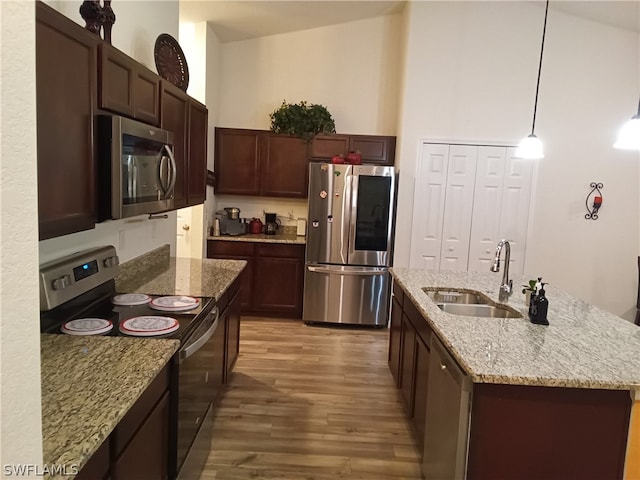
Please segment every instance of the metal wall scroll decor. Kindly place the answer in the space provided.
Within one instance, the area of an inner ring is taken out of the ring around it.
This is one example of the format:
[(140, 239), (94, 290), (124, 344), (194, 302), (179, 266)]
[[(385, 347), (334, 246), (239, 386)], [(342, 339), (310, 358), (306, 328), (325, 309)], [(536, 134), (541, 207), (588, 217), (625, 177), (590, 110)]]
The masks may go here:
[(104, 6), (102, 6), (100, 0), (84, 0), (79, 10), (81, 16), (86, 22), (85, 28), (100, 37), (100, 30), (102, 29), (104, 33), (104, 40), (111, 44), (111, 35), (112, 27), (116, 20), (116, 16), (111, 7), (111, 0), (104, 0)]
[(590, 184), (591, 190), (586, 198), (586, 208), (588, 212), (585, 216), (585, 219), (598, 220), (598, 212), (602, 204), (603, 198), (601, 191), (603, 184), (597, 182), (593, 182)]

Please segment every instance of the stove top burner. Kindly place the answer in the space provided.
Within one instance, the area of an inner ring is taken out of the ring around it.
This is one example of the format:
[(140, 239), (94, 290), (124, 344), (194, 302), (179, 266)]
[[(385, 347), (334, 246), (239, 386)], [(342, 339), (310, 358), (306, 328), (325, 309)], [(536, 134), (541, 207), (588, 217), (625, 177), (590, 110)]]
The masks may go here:
[(119, 329), (123, 334), (134, 336), (153, 336), (164, 335), (176, 331), (179, 327), (179, 322), (175, 319), (170, 317), (156, 316), (141, 316), (130, 318), (120, 323)]
[(144, 294), (121, 294), (113, 297), (111, 302), (115, 305), (129, 306), (138, 305), (143, 305), (151, 302), (151, 296)]
[(73, 320), (63, 323), (61, 330), (64, 333), (71, 335), (102, 335), (112, 330), (113, 325), (110, 321), (98, 318), (84, 318)]

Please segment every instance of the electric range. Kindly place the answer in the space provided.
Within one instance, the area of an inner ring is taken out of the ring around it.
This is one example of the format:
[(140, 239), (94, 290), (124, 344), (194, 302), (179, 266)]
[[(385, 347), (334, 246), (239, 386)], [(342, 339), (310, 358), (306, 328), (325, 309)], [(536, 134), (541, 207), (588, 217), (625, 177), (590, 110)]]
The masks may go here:
[(207, 457), (200, 452), (208, 452), (211, 440), (213, 417), (213, 402), (222, 385), (225, 328), (220, 318), (214, 299), (206, 297), (185, 297), (197, 299), (197, 305), (185, 311), (165, 311), (152, 308), (152, 303), (158, 303), (157, 299), (167, 299), (148, 291), (150, 303), (135, 305), (114, 305), (114, 297), (130, 292), (116, 292), (115, 279), (119, 271), (119, 263), (114, 246), (106, 246), (80, 252), (43, 264), (40, 268), (40, 314), (41, 332), (63, 334), (62, 327), (68, 322), (81, 319), (94, 319), (100, 322), (111, 322), (112, 328), (103, 335), (116, 336), (131, 336), (121, 331), (122, 322), (139, 317), (162, 317), (177, 323), (177, 329), (165, 334), (136, 333), (138, 338), (169, 339), (178, 339), (181, 345), (171, 365), (171, 415), (169, 455), (170, 479), (178, 478), (183, 479), (198, 478)]

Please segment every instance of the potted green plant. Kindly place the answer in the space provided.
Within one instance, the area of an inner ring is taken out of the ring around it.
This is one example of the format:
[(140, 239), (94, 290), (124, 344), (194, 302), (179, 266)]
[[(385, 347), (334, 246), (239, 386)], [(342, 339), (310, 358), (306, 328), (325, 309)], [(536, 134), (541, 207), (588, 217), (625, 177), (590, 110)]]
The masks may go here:
[(302, 138), (308, 142), (316, 135), (320, 133), (335, 133), (335, 123), (331, 115), (324, 106), (316, 104), (309, 104), (305, 101), (295, 104), (290, 104), (283, 100), (282, 105), (269, 115), (271, 122), (271, 131), (278, 133), (284, 133)]
[(521, 285), (524, 287), (522, 291), (523, 294), (525, 294), (525, 301), (526, 305), (530, 305), (531, 296), (536, 292), (536, 288), (537, 280), (533, 279), (534, 280), (529, 280), (528, 285)]

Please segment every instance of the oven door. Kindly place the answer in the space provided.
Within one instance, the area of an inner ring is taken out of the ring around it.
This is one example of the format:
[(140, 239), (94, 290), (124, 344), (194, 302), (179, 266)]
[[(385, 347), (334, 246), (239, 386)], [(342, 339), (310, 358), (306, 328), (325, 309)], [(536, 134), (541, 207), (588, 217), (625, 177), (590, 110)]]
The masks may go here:
[(215, 307), (182, 346), (179, 353), (177, 456), (177, 472), (180, 479), (198, 479), (210, 450), (213, 424), (212, 404), (222, 386), (224, 367), (224, 343), (225, 337), (224, 324), (220, 321), (218, 308)]

